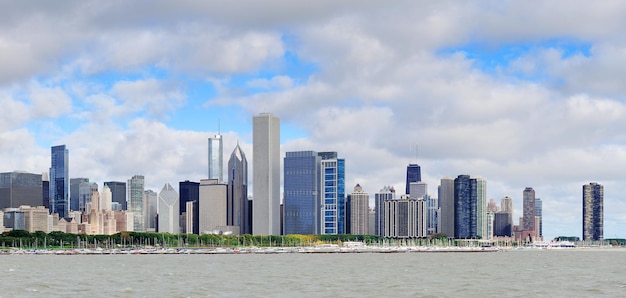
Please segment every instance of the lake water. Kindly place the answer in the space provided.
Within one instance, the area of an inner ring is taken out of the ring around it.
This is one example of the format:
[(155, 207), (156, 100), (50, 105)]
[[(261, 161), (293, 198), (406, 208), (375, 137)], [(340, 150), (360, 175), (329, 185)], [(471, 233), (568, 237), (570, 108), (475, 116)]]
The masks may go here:
[(612, 249), (590, 250), (531, 250), (483, 253), (300, 254), (179, 255), (10, 255), (0, 256), (0, 297), (225, 297), (486, 297), (538, 297), (617, 297), (626, 295), (626, 249)]

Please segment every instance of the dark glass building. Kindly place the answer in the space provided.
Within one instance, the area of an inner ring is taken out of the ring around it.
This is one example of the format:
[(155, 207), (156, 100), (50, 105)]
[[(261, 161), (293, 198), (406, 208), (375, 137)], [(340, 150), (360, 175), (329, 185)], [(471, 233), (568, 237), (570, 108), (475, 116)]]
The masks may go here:
[(494, 215), (493, 236), (500, 237), (509, 237), (514, 235), (511, 235), (512, 227), (512, 222), (510, 221), (511, 217), (510, 213), (506, 212), (496, 212)]
[(455, 223), (455, 238), (468, 239), (473, 239), (480, 238), (484, 235), (481, 235), (482, 231), (480, 230), (483, 225), (481, 222), (481, 214), (485, 210), (478, 207), (480, 193), (478, 180), (467, 175), (459, 175), (454, 181), (454, 195), (455, 213), (454, 217)]
[(60, 145), (51, 147), (51, 157), (50, 180), (50, 197), (51, 213), (58, 213), (60, 218), (68, 218), (70, 208), (69, 191), (69, 152), (65, 145)]
[(22, 205), (36, 206), (40, 206), (43, 204), (42, 195), (42, 175), (22, 172), (10, 172), (6, 173), (0, 173), (0, 209), (7, 208), (17, 208)]
[[(187, 233), (199, 234), (199, 190), (200, 182), (192, 182), (187, 180), (185, 181), (179, 182), (179, 208), (180, 216), (187, 216), (192, 213), (193, 217), (193, 224), (192, 231), (184, 231)], [(193, 202), (193, 208), (192, 212), (188, 213), (187, 210), (187, 202)], [(185, 228), (185, 224), (181, 222), (180, 226)]]
[(410, 164), (407, 166), (406, 179), (406, 189), (405, 194), (410, 194), (410, 183), (413, 182), (421, 182), (421, 169), (419, 165), (417, 164)]
[(252, 234), (252, 201), (248, 200), (248, 166), (246, 157), (242, 149), (237, 145), (233, 151), (228, 162), (228, 177), (227, 200), (227, 225), (240, 227), (240, 234)]
[(284, 230), (284, 234), (320, 234), (320, 215), (321, 203), (319, 195), (319, 187), (321, 158), (315, 151), (300, 151), (296, 152), (287, 152), (284, 161)]
[[(70, 181), (70, 209), (74, 211), (79, 211), (77, 210), (85, 211), (80, 209), (80, 199), (79, 194), (80, 184), (83, 183), (89, 183), (89, 178), (71, 178)], [(84, 204), (83, 207), (84, 209)]]
[(124, 182), (108, 181), (110, 182), (104, 182), (104, 185), (108, 186), (111, 191), (112, 195), (112, 202), (116, 202), (120, 204), (122, 206), (122, 210), (127, 210), (127, 201), (126, 197), (127, 193), (126, 187), (126, 183)]
[(599, 241), (603, 240), (603, 185), (593, 182), (583, 186), (583, 241)]

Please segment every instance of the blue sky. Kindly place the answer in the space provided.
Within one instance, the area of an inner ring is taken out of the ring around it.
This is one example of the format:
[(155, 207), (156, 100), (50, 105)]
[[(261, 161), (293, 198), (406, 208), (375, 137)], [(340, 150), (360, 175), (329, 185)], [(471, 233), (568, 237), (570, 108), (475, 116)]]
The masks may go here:
[(626, 147), (626, 107), (624, 103), (626, 48), (623, 38), (626, 5), (618, 2), (546, 1), (538, 5), (521, 1), (490, 1), (477, 3), (397, 1), (391, 4), (372, 1), (320, 1), (305, 3), (284, 1), (223, 3), (154, 1), (150, 9), (138, 9), (139, 1), (113, 1), (106, 5), (93, 1), (55, 3), (49, 7), (28, 3), (16, 3), (0, 13), (0, 107), (0, 171), (22, 170), (45, 173), (49, 167), (49, 146), (64, 143), (70, 150), (71, 177), (89, 177), (92, 181), (125, 180), (136, 174), (145, 174), (148, 187), (157, 191), (166, 183), (203, 179), (207, 172), (206, 139), (221, 130), (226, 160), (238, 141), (252, 164), (251, 118), (259, 112), (272, 112), (281, 118), (281, 150), (335, 150), (346, 159), (347, 193), (358, 182), (371, 196), (388, 184), (404, 190), (405, 166), (416, 158), (409, 148), (419, 142), (423, 177), (434, 197), (441, 177), (465, 174), (481, 176), (487, 180), (488, 198), (498, 201), (506, 195), (513, 196), (517, 216), (521, 215), (521, 191), (530, 185), (543, 200), (545, 236), (581, 235), (581, 190), (584, 183), (596, 181), (605, 185), (605, 237), (626, 237), (621, 227), (626, 221), (625, 185)]

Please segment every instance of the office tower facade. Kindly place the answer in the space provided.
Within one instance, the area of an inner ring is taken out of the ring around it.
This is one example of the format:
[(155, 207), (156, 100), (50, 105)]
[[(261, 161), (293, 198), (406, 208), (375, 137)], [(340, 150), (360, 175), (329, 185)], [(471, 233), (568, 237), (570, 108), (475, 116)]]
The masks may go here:
[(513, 236), (513, 198), (509, 196), (504, 196), (501, 200), (501, 212), (506, 213), (507, 213), (509, 217), (508, 221), (510, 224), (510, 229), (509, 236)]
[(76, 211), (87, 212), (89, 211), (88, 206), (91, 203), (93, 194), (94, 192), (98, 193), (98, 185), (95, 183), (88, 182), (88, 178), (86, 183), (85, 181), (79, 183), (78, 188), (78, 197), (77, 195), (78, 202)]
[(537, 236), (539, 237), (543, 237), (542, 228), (542, 201), (540, 198), (536, 198), (535, 201), (535, 215), (538, 219), (537, 225), (535, 227), (535, 231)]
[(280, 235), (280, 118), (266, 112), (253, 117), (253, 183), (254, 187), (253, 212), (253, 223), (252, 227), (254, 235)]
[(494, 213), (493, 234), (496, 237), (512, 237), (512, 229), (513, 224), (512, 219), (510, 213), (501, 211)]
[(526, 187), (523, 192), (523, 220), (522, 224), (523, 238), (531, 237), (533, 240), (535, 236), (535, 190), (531, 187)]
[[(73, 211), (81, 211), (79, 202), (80, 201), (79, 196), (79, 187), (81, 183), (85, 182), (89, 182), (89, 178), (70, 178), (70, 209)], [(82, 211), (84, 211), (84, 207), (83, 205), (83, 209)]]
[(248, 202), (248, 165), (246, 157), (243, 151), (238, 144), (237, 144), (230, 157), (228, 163), (227, 215), (227, 225), (232, 226), (239, 226), (240, 234), (252, 234), (251, 213), (251, 209)]
[(222, 135), (218, 133), (215, 136), (208, 139), (208, 179), (217, 179), (221, 183), (223, 180), (223, 148)]
[(146, 205), (144, 209), (145, 209), (144, 227), (146, 231), (156, 231), (158, 227), (157, 228), (158, 206), (158, 195), (155, 191), (151, 190), (144, 190), (144, 201)]
[(17, 208), (22, 205), (39, 206), (43, 204), (43, 200), (42, 196), (43, 188), (42, 175), (22, 172), (8, 172), (6, 173), (0, 173), (0, 209), (5, 208)]
[(499, 212), (499, 209), (497, 204), (494, 199), (490, 199), (488, 203), (487, 202), (487, 207), (486, 211), (489, 212), (494, 213)]
[(128, 207), (127, 204), (126, 194), (127, 196), (126, 184), (125, 182), (111, 181), (107, 181), (109, 182), (104, 182), (104, 185), (108, 186), (110, 188), (112, 195), (112, 201), (118, 203), (122, 206), (122, 210), (127, 210)]
[[(181, 231), (182, 233), (193, 234), (199, 234), (199, 219), (197, 215), (199, 214), (199, 192), (200, 182), (192, 182), (187, 180), (185, 181), (179, 182), (179, 209), (180, 213), (179, 216)], [(191, 222), (191, 230), (187, 229), (187, 221)], [(191, 210), (187, 210), (188, 206), (192, 208)]]
[(594, 182), (583, 185), (583, 241), (603, 241), (603, 194), (604, 192), (603, 185)]
[(45, 233), (49, 233), (53, 231), (53, 216), (49, 214), (49, 210), (43, 206), (32, 206), (24, 205), (19, 207), (19, 210), (24, 213), (25, 230), (31, 233), (38, 231), (41, 231)]
[(26, 230), (25, 221), (25, 215), (23, 211), (21, 211), (17, 208), (8, 208), (4, 210), (4, 216), (3, 220), (5, 229), (20, 230)]
[(319, 152), (318, 154), (321, 158), (321, 164), (320, 171), (321, 179), (320, 186), (322, 190), (320, 195), (322, 204), (321, 209), (323, 210), (321, 226), (322, 234), (345, 234), (345, 160), (337, 157), (337, 152)]
[(451, 238), (455, 236), (455, 196), (454, 179), (450, 177), (445, 177), (440, 180), (440, 185), (438, 189), (438, 196), (440, 208), (439, 220), (441, 225), (439, 229), (441, 234), (442, 233)]
[(43, 206), (49, 210), (50, 210), (50, 191), (49, 172), (48, 174), (47, 172), (42, 174), (42, 200)]
[(315, 151), (300, 151), (296, 152), (287, 152), (284, 161), (284, 201), (283, 206), (284, 234), (320, 234), (321, 213), (320, 188), (320, 174), (321, 158)]
[(430, 235), (434, 234), (439, 233), (439, 207), (438, 198), (435, 198), (428, 195), (425, 195), (423, 198), (426, 204), (426, 235)]
[(163, 187), (158, 196), (159, 205), (158, 206), (158, 232), (163, 232), (173, 234), (179, 234), (179, 195), (168, 182)]
[(399, 199), (388, 199), (384, 201), (385, 220), (384, 227), (384, 233), (383, 237), (392, 238), (418, 238), (426, 236), (426, 230), (424, 222), (426, 206), (424, 199), (416, 199), (406, 195), (401, 195)]
[(368, 226), (369, 204), (369, 194), (363, 191), (362, 187), (358, 183), (354, 188), (353, 193), (349, 194), (347, 198), (346, 208), (347, 212), (347, 233), (357, 235), (365, 235), (369, 234)]
[(486, 203), (486, 182), (483, 178), (477, 177), (473, 178), (468, 175), (460, 175), (454, 180), (455, 222), (455, 238), (474, 239), (483, 239), (487, 234)]
[(199, 194), (199, 226), (200, 234), (211, 233), (215, 231), (223, 231), (227, 225), (226, 214), (227, 216), (227, 185), (219, 183), (218, 179), (205, 179), (200, 181)]
[(391, 200), (395, 199), (395, 189), (391, 186), (386, 186), (379, 191), (379, 192), (375, 194), (375, 210), (374, 231), (374, 235), (380, 236), (384, 236), (385, 232), (385, 215), (386, 213), (384, 209), (385, 205), (385, 200)]
[(417, 199), (422, 197), (428, 194), (427, 184), (424, 182), (411, 182), (410, 185), (408, 194), (412, 197)]
[(69, 151), (65, 145), (60, 145), (51, 147), (51, 167), (49, 172), (50, 174), (50, 197), (51, 213), (57, 213), (62, 218), (67, 218), (70, 210), (69, 201)]
[(133, 231), (138, 232), (145, 232), (144, 211), (144, 190), (145, 180), (143, 175), (136, 175), (127, 181), (127, 203), (128, 211), (133, 213)]
[(407, 166), (406, 179), (406, 189), (405, 193), (410, 195), (410, 184), (413, 182), (421, 182), (421, 169), (419, 165), (417, 164), (410, 164)]

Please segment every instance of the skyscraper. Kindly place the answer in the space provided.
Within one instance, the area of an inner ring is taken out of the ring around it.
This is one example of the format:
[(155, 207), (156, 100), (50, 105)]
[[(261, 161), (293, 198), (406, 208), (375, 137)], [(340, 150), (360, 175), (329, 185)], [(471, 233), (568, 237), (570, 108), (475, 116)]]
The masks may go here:
[(218, 179), (204, 179), (200, 181), (199, 194), (199, 229), (201, 234), (208, 233), (215, 231), (224, 231), (227, 224), (227, 185), (219, 183)]
[(467, 175), (460, 175), (454, 180), (455, 222), (455, 238), (471, 238), (484, 239), (487, 235), (486, 200), (486, 181), (479, 177), (473, 178)]
[(253, 181), (254, 189), (253, 193), (254, 197), (253, 202), (253, 223), (252, 227), (254, 235), (280, 235), (280, 119), (272, 114), (266, 113), (261, 113), (253, 118)]
[[(154, 191), (149, 189), (144, 191), (144, 204), (145, 202), (144, 211), (145, 216), (144, 221), (144, 229), (147, 231), (156, 231), (158, 227), (157, 228), (158, 205), (159, 201), (158, 194)], [(125, 183), (124, 186), (125, 189)]]
[(523, 192), (523, 212), (522, 233), (523, 233), (522, 237), (525, 238), (530, 237), (532, 241), (536, 235), (535, 234), (535, 190), (531, 187), (526, 187)]
[(445, 177), (441, 179), (440, 185), (438, 189), (439, 202), (440, 208), (440, 219), (441, 225), (439, 231), (449, 237), (454, 237), (455, 233), (455, 196), (454, 179), (450, 177)]
[(386, 220), (385, 217), (386, 213), (385, 206), (385, 201), (395, 199), (395, 189), (390, 186), (386, 186), (375, 194), (375, 212), (374, 235), (380, 236), (384, 236), (385, 230), (385, 224)]
[(22, 172), (10, 172), (6, 173), (0, 173), (0, 209), (7, 208), (17, 208), (22, 205), (39, 206), (43, 204), (42, 191), (43, 188), (42, 175)]
[(320, 213), (321, 203), (319, 193), (321, 157), (315, 151), (300, 151), (296, 152), (287, 152), (284, 161), (284, 234), (320, 234), (320, 227), (321, 217)]
[(50, 197), (51, 213), (58, 213), (60, 218), (68, 218), (70, 209), (69, 202), (69, 152), (65, 145), (60, 145), (51, 147), (51, 157), (50, 180)]
[(541, 237), (543, 236), (542, 229), (542, 201), (540, 198), (536, 198), (535, 201), (535, 215), (538, 220), (539, 225), (536, 228), (535, 226), (537, 236)]
[(144, 223), (144, 204), (143, 200), (144, 196), (144, 176), (140, 175), (136, 175), (128, 180), (127, 187), (127, 201), (128, 211), (133, 212), (133, 231), (137, 232), (141, 232), (145, 231)]
[(583, 185), (583, 241), (599, 241), (603, 240), (603, 185), (594, 182)]
[(124, 182), (108, 181), (110, 182), (104, 182), (104, 185), (108, 186), (110, 188), (112, 195), (112, 202), (116, 202), (120, 204), (122, 206), (122, 210), (127, 210), (127, 202), (126, 197), (127, 193), (126, 188), (126, 183)]
[[(181, 232), (191, 234), (199, 234), (199, 190), (200, 182), (192, 182), (187, 180), (179, 182), (179, 211)], [(191, 230), (186, 230), (188, 229), (185, 223), (189, 220), (191, 220)], [(192, 207), (192, 210), (187, 210), (188, 205)], [(187, 203), (192, 202), (189, 204)]]
[(354, 188), (353, 194), (348, 195), (347, 200), (347, 218), (346, 223), (348, 227), (346, 233), (357, 235), (364, 235), (369, 234), (368, 227), (369, 201), (369, 194), (363, 191), (362, 187), (358, 183)]
[(419, 165), (417, 164), (410, 164), (407, 166), (406, 179), (406, 190), (405, 194), (410, 194), (410, 184), (413, 182), (421, 182), (421, 169)]
[(179, 234), (179, 196), (170, 184), (166, 183), (163, 187), (158, 196), (158, 232), (162, 232), (174, 234)]
[(221, 183), (223, 180), (223, 150), (222, 135), (218, 133), (213, 137), (208, 139), (208, 179), (217, 179)]
[(252, 234), (252, 228), (250, 220), (249, 221), (251, 211), (248, 202), (248, 166), (246, 157), (243, 151), (238, 144), (237, 145), (231, 154), (228, 164), (228, 178), (227, 201), (227, 225), (232, 226), (239, 226), (240, 234)]
[[(510, 229), (510, 230), (506, 236), (512, 236), (513, 234), (513, 198), (509, 196), (506, 196), (501, 199), (501, 212), (506, 214), (509, 218), (505, 221), (501, 219), (496, 218), (496, 220), (499, 220), (500, 226), (505, 225), (503, 226), (511, 228)], [(502, 231), (502, 233), (501, 233), (495, 236), (504, 236)]]
[(324, 212), (321, 225), (322, 229), (321, 234), (345, 234), (345, 160), (337, 157), (337, 152), (319, 152), (318, 154), (321, 158), (321, 163), (320, 172), (321, 178), (320, 187), (322, 191), (320, 195), (322, 204), (321, 208)]
[(81, 210), (79, 205), (79, 187), (81, 183), (85, 182), (89, 182), (89, 178), (70, 178), (70, 209), (73, 211), (84, 211), (84, 205), (82, 210)]

